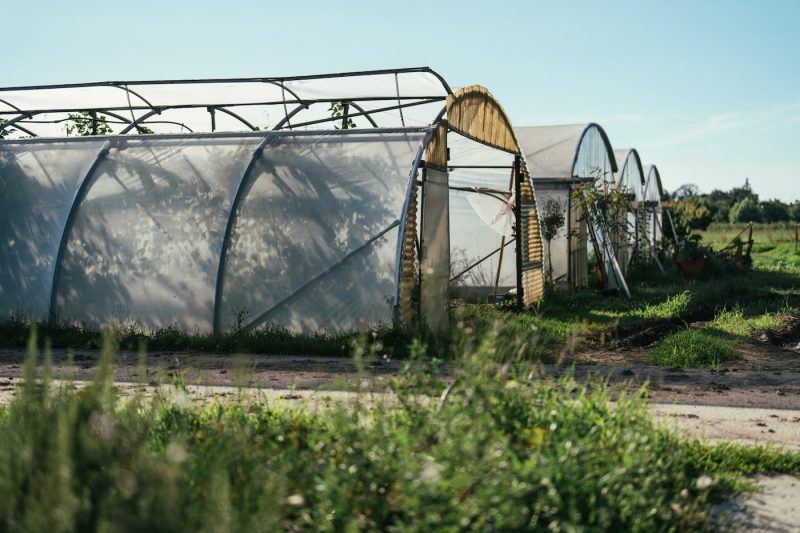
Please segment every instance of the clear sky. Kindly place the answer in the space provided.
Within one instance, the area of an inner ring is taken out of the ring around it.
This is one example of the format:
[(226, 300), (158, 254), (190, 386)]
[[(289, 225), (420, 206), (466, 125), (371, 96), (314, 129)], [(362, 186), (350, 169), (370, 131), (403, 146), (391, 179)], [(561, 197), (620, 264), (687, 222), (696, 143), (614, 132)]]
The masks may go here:
[(800, 200), (800, 0), (549, 1), (507, 2), (368, 1), (144, 0), (131, 0), (2, 2), (2, 86), (125, 79), (283, 75), (429, 65), (455, 86), (479, 83), (493, 91), (517, 126), (595, 121), (605, 128), (615, 148), (637, 147), (645, 163), (656, 163), (668, 190), (690, 181), (705, 191), (742, 184), (747, 177), (761, 197)]

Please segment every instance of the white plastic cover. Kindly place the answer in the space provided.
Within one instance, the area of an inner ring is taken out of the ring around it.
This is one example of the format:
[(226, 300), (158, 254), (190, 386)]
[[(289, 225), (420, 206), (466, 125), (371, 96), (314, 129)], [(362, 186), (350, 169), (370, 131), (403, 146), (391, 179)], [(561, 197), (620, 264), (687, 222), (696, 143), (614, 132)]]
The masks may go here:
[[(399, 132), (315, 134), (278, 133), (238, 136), (196, 136), (108, 139), (110, 148), (89, 172), (104, 143), (96, 140), (0, 142), (0, 223), (0, 266), (0, 311), (4, 315), (20, 311), (40, 317), (47, 315), (54, 272), (57, 276), (56, 310), (61, 319), (83, 321), (95, 326), (112, 322), (136, 322), (150, 329), (174, 325), (188, 330), (211, 331), (214, 319), (216, 286), (225, 232), (237, 191), (246, 177), (239, 206), (234, 215), (219, 315), (224, 329), (247, 320), (282, 325), (296, 332), (363, 328), (390, 320), (395, 292), (397, 230), (410, 171), (424, 135), (422, 129)], [(88, 193), (77, 204), (60, 265), (55, 260), (73, 198), (84, 179)], [(267, 143), (262, 153), (256, 149), (263, 139)]]
[(38, 320), (47, 318), (57, 252), (73, 199), (82, 181), (103, 145), (103, 141), (77, 143), (0, 143), (0, 317), (14, 313)]

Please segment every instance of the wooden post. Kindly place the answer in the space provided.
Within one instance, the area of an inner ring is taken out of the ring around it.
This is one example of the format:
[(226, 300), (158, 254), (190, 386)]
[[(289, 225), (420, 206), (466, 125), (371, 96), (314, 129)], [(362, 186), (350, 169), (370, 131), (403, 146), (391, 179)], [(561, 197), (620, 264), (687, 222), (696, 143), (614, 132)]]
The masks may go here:
[(522, 310), (524, 306), (523, 291), (522, 258), (522, 232), (521, 199), (521, 159), (519, 155), (516, 155), (514, 161), (514, 189), (515, 201), (514, 208), (515, 222), (514, 226), (516, 257), (516, 274), (517, 296), (517, 306), (518, 310)]

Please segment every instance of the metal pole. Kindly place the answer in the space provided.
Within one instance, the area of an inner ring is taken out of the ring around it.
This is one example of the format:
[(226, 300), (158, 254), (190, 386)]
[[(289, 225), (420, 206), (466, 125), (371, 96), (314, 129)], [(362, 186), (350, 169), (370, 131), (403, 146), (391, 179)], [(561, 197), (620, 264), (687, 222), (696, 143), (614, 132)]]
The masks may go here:
[(514, 161), (514, 180), (515, 202), (514, 209), (515, 219), (514, 232), (515, 236), (516, 260), (517, 305), (518, 310), (522, 310), (524, 302), (523, 295), (522, 256), (522, 233), (521, 200), (521, 159), (519, 155), (516, 155)]

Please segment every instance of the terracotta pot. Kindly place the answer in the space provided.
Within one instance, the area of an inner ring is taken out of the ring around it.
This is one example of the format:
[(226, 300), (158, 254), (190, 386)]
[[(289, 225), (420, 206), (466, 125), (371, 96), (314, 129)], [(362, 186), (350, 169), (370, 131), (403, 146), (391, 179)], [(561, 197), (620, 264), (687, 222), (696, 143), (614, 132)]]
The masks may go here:
[(677, 262), (678, 267), (685, 277), (689, 279), (695, 279), (701, 275), (707, 263), (707, 257), (701, 257), (693, 259)]

